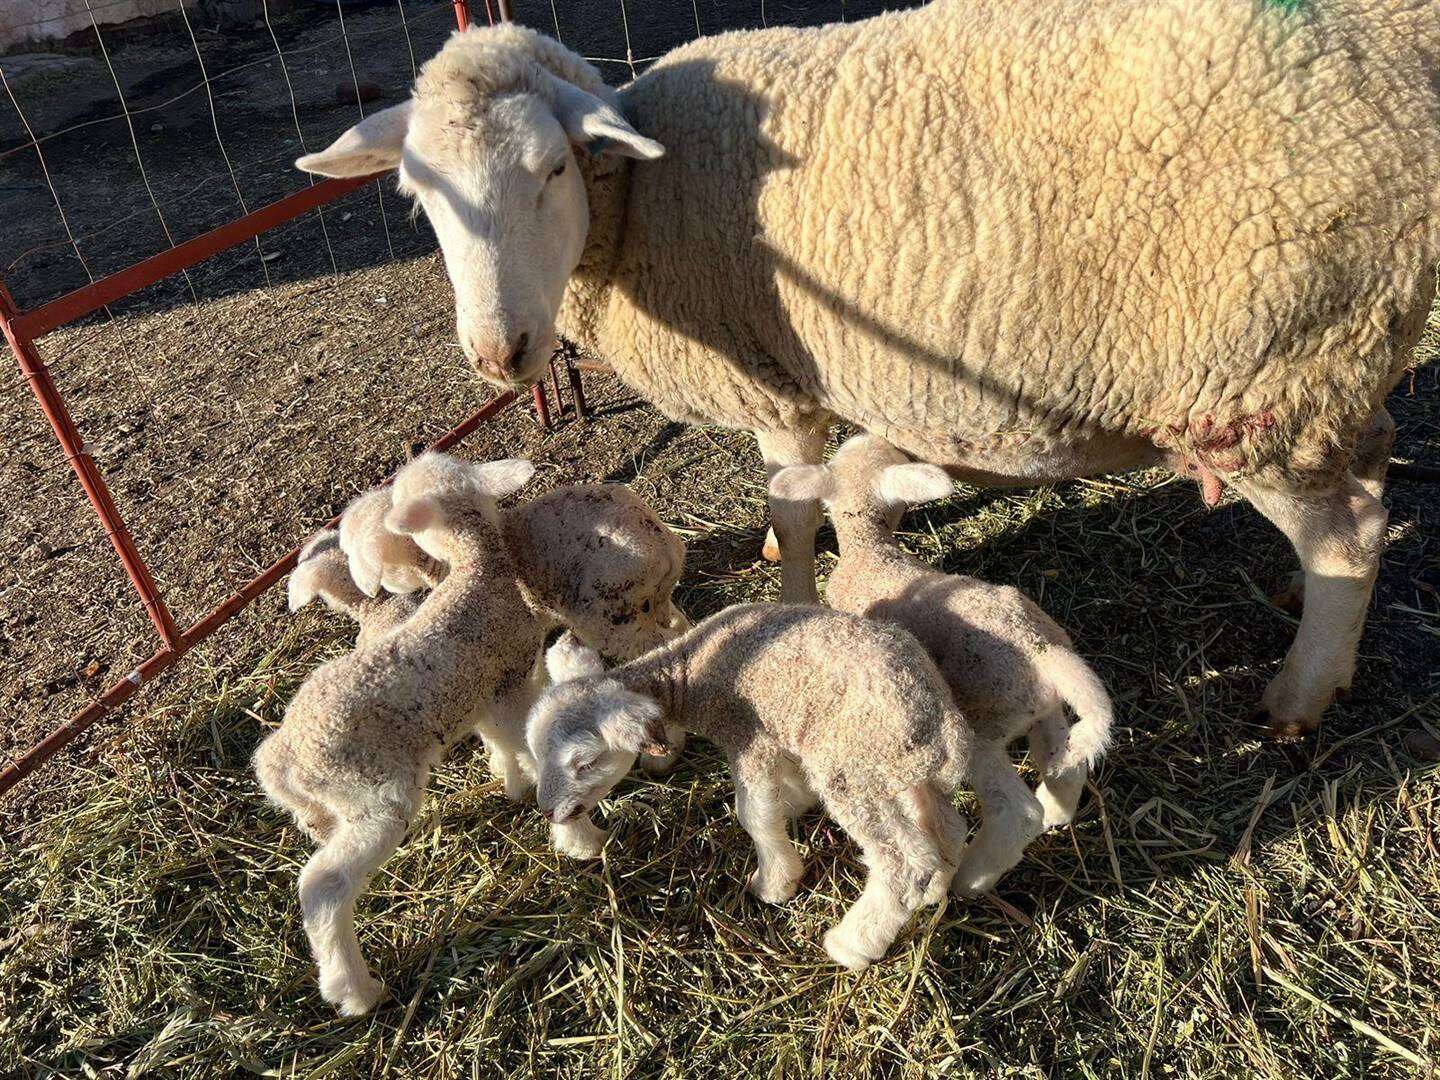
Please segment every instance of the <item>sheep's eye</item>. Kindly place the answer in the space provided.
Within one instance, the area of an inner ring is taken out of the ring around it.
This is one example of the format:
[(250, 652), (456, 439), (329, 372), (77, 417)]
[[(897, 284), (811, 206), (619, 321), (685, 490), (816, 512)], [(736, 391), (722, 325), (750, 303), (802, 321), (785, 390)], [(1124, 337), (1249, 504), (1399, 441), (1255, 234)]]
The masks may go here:
[(574, 768), (577, 775), (582, 774), (594, 768), (598, 762), (599, 758), (589, 759), (590, 760), (576, 762)]
[(646, 599), (641, 606), (642, 613), (648, 614), (652, 609), (652, 600)]
[(567, 162), (562, 162), (553, 169), (549, 175), (549, 179), (554, 179), (562, 175), (565, 171), (567, 166)]

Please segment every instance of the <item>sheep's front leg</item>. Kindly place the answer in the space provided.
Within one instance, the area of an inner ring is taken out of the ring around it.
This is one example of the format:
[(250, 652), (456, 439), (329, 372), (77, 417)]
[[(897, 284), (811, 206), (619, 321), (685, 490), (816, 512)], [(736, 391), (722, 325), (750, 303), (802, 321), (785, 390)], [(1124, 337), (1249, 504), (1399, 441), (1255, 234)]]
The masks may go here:
[(740, 755), (731, 763), (736, 790), (736, 815), (754, 843), (758, 866), (746, 884), (750, 892), (766, 903), (783, 903), (794, 896), (803, 873), (803, 863), (787, 832), (791, 803), (786, 797), (782, 776), (775, 766), (775, 757), (767, 754), (768, 762)]
[(575, 859), (590, 859), (599, 857), (608, 833), (594, 824), (587, 813), (569, 822), (551, 824), (551, 843), (557, 853)]
[[(796, 502), (770, 495), (769, 502), (772, 524), (763, 552), (767, 559), (780, 562), (782, 577), (781, 601), (791, 603), (814, 603), (819, 599), (815, 583), (815, 536), (823, 517), (818, 503), (811, 501)], [(825, 426), (815, 429), (800, 429), (784, 432), (755, 432), (765, 465), (767, 482), (783, 468), (793, 465), (821, 464), (828, 430)]]
[(1043, 831), (1044, 811), (1038, 799), (1021, 780), (1004, 747), (989, 743), (976, 744), (971, 760), (969, 779), (979, 799), (983, 818), (979, 833), (962, 854), (952, 887), (959, 895), (974, 896), (990, 890), (1004, 874), (1018, 863), (1029, 843)]
[(1299, 629), (1279, 674), (1265, 690), (1258, 719), (1275, 735), (1295, 735), (1314, 730), (1337, 689), (1349, 689), (1353, 678), (1357, 648), (1384, 543), (1389, 514), (1365, 483), (1347, 473), (1336, 491), (1314, 497), (1242, 480), (1234, 484), (1247, 500), (1289, 538), (1298, 553), (1305, 576), (1303, 613)]

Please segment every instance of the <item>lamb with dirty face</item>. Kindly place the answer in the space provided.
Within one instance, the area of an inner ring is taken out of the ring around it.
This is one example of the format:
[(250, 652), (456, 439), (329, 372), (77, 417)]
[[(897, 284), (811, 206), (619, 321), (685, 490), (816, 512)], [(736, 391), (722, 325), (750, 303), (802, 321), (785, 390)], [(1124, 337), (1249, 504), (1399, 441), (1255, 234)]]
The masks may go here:
[(760, 899), (777, 904), (794, 896), (804, 867), (787, 833), (787, 821), (819, 800), (862, 850), (868, 875), (863, 894), (825, 938), (826, 951), (838, 963), (857, 971), (882, 957), (917, 909), (941, 899), (953, 875), (968, 833), (949, 799), (963, 779), (981, 789), (998, 773), (1016, 777), (1009, 760), (984, 752), (929, 656), (911, 635), (897, 627), (816, 606), (754, 604), (731, 607), (643, 657), (605, 673), (565, 638), (552, 647), (548, 662), (553, 677), (575, 676), (549, 687), (537, 701), (527, 724), (527, 739), (537, 767), (537, 803), (549, 821), (562, 823), (587, 814), (627, 773), (638, 755), (666, 753), (666, 727), (675, 725), (717, 744), (727, 755), (735, 784), (737, 817), (755, 844), (758, 865), (747, 886)]
[[(455, 288), (460, 343), (483, 378), (513, 386), (539, 377), (558, 329), (673, 418), (755, 431), (768, 469), (821, 461), (826, 429), (837, 416), (973, 483), (1030, 485), (1166, 462), (1199, 480), (1209, 502), (1229, 485), (1291, 539), (1306, 575), (1304, 616), (1294, 645), (1261, 703), (1276, 732), (1308, 730), (1351, 676), (1387, 522), (1380, 495), (1393, 431), (1382, 402), (1407, 367), (1433, 298), (1440, 244), (1440, 25), (1436, 0), (1133, 2), (1129, 0), (938, 0), (921, 9), (818, 29), (773, 28), (707, 37), (668, 53), (617, 95), (581, 57), (544, 37), (509, 24), (457, 34), (421, 71), (410, 101), (370, 117), (299, 167), (345, 177), (396, 167), (434, 226)], [(814, 504), (771, 499), (786, 599), (813, 599)]]

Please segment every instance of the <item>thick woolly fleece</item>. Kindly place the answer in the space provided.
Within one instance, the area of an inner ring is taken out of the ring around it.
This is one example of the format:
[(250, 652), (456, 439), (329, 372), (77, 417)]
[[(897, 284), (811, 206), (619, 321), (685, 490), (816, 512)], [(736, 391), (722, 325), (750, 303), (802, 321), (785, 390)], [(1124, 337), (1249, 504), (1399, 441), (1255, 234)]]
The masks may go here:
[(296, 566), (289, 577), (288, 596), (290, 609), (295, 612), (318, 596), (332, 610), (346, 615), (358, 625), (356, 647), (363, 647), (407, 620), (420, 607), (421, 597), (413, 593), (399, 594), (382, 593), (377, 597), (368, 597), (352, 579), (348, 558), (340, 546), (339, 533), (335, 530), (324, 530), (315, 536), (300, 552)]
[[(785, 431), (839, 415), (914, 454), (986, 483), (1053, 479), (1165, 459), (1205, 476), (1247, 476), (1293, 488), (1330, 487), (1348, 462), (1356, 437), (1408, 362), (1401, 329), (1429, 310), (1440, 244), (1440, 0), (1207, 0), (938, 0), (921, 10), (817, 29), (768, 29), (708, 37), (669, 53), (620, 95), (637, 130), (667, 146), (664, 159), (628, 166), (601, 159), (586, 166), (593, 220), (589, 248), (562, 307), (558, 326), (672, 418)], [(530, 88), (521, 53), (589, 91), (603, 93), (596, 71), (550, 40), (508, 26), (456, 36), (417, 84), (417, 105), (465, 98), (472, 114), (485, 96)]]

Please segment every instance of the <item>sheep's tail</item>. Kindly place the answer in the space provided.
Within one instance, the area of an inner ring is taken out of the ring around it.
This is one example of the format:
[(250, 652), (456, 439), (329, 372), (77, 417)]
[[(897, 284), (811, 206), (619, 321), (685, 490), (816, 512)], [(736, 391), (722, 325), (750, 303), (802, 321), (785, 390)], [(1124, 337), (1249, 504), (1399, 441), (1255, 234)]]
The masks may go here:
[(1070, 728), (1066, 744), (1058, 756), (1055, 766), (1056, 771), (1065, 771), (1082, 765), (1092, 770), (1110, 745), (1113, 716), (1113, 703), (1103, 683), (1089, 665), (1072, 650), (1052, 643), (1036, 660), (1037, 667), (1078, 719)]

